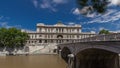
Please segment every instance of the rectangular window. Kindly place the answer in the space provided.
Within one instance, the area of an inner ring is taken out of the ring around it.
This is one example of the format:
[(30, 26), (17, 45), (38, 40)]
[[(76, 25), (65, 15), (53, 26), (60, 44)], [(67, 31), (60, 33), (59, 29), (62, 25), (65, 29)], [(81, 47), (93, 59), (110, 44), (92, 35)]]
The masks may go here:
[(39, 40), (39, 43), (42, 43), (42, 40)]
[(41, 35), (38, 36), (41, 37)]

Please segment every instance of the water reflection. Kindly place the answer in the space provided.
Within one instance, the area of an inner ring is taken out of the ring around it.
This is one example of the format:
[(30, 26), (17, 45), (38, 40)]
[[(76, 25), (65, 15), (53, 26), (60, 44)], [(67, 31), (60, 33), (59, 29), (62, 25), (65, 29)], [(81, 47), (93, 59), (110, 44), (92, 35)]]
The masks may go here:
[(37, 56), (12, 56), (0, 57), (0, 68), (66, 68), (66, 64), (67, 65), (64, 61), (64, 60), (60, 58), (56, 55), (39, 55)]

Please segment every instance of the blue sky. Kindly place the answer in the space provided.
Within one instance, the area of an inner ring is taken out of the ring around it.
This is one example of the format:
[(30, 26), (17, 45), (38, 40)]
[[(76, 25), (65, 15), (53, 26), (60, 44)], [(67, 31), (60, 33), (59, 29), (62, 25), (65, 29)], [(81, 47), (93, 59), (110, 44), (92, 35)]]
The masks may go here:
[(120, 0), (110, 0), (111, 3), (109, 5), (106, 13), (102, 15), (101, 14), (91, 13), (93, 14), (88, 14), (85, 16), (81, 15), (77, 8), (76, 4), (76, 0), (0, 0), (0, 27), (7, 27), (5, 28), (15, 27), (23, 29), (34, 30), (36, 30), (36, 23), (44, 23), (50, 25), (56, 24), (58, 21), (62, 21), (65, 24), (81, 24), (83, 32), (91, 31), (95, 31), (97, 32), (102, 29), (107, 29), (111, 31), (120, 31)]

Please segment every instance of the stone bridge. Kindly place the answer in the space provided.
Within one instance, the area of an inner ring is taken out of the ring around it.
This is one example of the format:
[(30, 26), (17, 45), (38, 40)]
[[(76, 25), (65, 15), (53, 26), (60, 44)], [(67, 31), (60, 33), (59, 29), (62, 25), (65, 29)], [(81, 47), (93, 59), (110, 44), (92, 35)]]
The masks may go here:
[(71, 43), (59, 44), (58, 47), (58, 52), (61, 57), (68, 63), (68, 68), (120, 68), (120, 60), (119, 62), (120, 58), (119, 56), (120, 52), (120, 35), (119, 33), (117, 34), (101, 35), (100, 35), (93, 37), (82, 39), (78, 42)]

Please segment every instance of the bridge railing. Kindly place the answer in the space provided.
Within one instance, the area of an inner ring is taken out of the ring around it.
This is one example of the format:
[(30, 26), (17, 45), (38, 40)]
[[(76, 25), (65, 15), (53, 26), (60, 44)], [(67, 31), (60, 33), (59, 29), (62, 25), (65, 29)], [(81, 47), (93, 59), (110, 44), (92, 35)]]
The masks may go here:
[(83, 42), (96, 41), (119, 41), (120, 39), (120, 33), (116, 33), (114, 34), (102, 35), (97, 35), (93, 37), (86, 38), (78, 40), (80, 41), (78, 42)]

